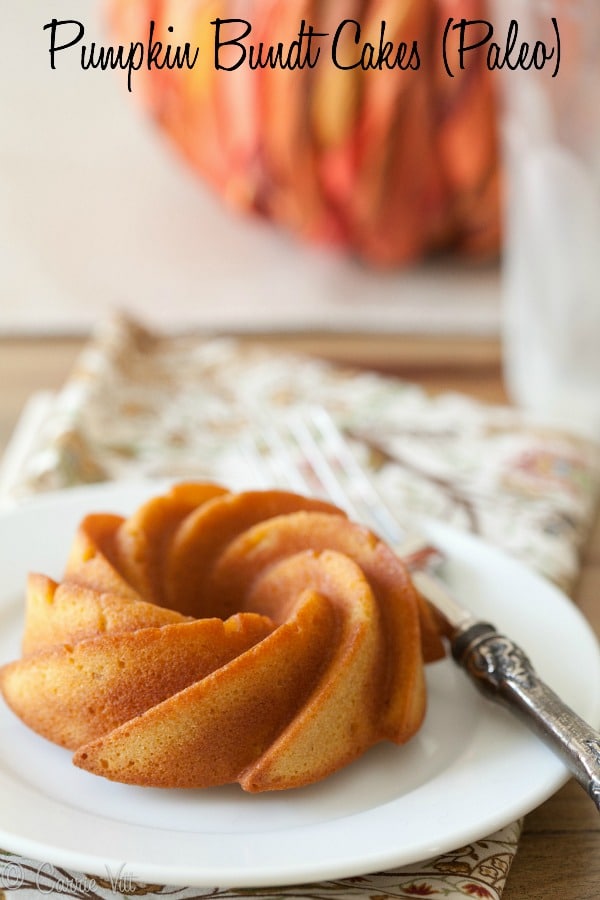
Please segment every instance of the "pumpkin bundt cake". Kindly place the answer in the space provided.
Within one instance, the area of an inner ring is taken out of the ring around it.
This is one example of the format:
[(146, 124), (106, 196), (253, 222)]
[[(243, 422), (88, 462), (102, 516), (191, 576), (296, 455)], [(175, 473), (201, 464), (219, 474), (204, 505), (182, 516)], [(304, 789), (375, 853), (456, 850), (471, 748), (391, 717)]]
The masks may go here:
[(230, 492), (216, 485), (185, 483), (148, 502), (128, 519), (112, 514), (91, 514), (81, 522), (60, 584), (40, 574), (29, 575), (22, 658), (0, 669), (0, 685), (7, 703), (29, 728), (74, 752), (74, 764), (112, 780), (144, 786), (191, 788), (237, 782), (247, 791), (286, 789), (316, 782), (345, 765), (383, 738), (403, 744), (419, 729), (426, 708), (423, 661), (443, 654), (437, 633), (399, 558), (367, 529), (348, 520), (338, 507), (283, 491)]

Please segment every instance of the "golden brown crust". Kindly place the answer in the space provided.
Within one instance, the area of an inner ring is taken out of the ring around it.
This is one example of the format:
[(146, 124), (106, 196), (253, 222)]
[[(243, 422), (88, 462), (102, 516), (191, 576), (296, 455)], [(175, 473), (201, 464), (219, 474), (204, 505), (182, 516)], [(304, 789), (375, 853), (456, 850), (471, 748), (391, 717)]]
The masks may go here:
[[(37, 574), (28, 579), (23, 658), (0, 669), (0, 686), (7, 702), (31, 729), (74, 752), (74, 764), (96, 774), (126, 783), (167, 787), (201, 787), (238, 781), (246, 791), (285, 789), (309, 784), (341, 768), (382, 738), (404, 743), (419, 729), (425, 710), (421, 623), (427, 618), (403, 564), (389, 548), (330, 504), (281, 491), (256, 491), (233, 494), (214, 484), (178, 484), (167, 494), (152, 499), (128, 519), (104, 513), (86, 516), (77, 532), (61, 583)], [(430, 622), (424, 630), (435, 650), (435, 626)]]

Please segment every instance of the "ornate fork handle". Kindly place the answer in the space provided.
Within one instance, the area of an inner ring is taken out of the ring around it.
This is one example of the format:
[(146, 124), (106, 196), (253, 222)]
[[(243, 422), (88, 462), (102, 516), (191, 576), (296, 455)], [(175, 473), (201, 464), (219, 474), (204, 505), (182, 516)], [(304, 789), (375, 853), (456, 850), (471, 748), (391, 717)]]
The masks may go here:
[(600, 735), (564, 704), (538, 677), (524, 653), (490, 625), (477, 622), (473, 614), (458, 603), (445, 583), (437, 574), (439, 564), (443, 563), (443, 554), (422, 537), (408, 534), (371, 480), (332, 418), (324, 409), (312, 407), (276, 425), (270, 421), (260, 431), (260, 443), (253, 439), (243, 449), (242, 455), (265, 488), (273, 483), (274, 475), (279, 484), (303, 493), (315, 493), (315, 484), (306, 478), (307, 469), (315, 476), (320, 488), (318, 492), (343, 508), (355, 519), (367, 523), (397, 550), (409, 568), (416, 588), (434, 609), (454, 650), (454, 655), (486, 695), (502, 702), (521, 717), (559, 756), (590, 795), (596, 806), (600, 808)]
[(594, 730), (559, 698), (538, 676), (525, 653), (510, 639), (498, 633), (493, 626), (486, 623), (477, 623), (460, 632), (452, 642), (453, 656), (467, 672), (480, 690), (487, 696), (509, 707), (557, 754), (588, 793), (600, 811), (600, 733)]

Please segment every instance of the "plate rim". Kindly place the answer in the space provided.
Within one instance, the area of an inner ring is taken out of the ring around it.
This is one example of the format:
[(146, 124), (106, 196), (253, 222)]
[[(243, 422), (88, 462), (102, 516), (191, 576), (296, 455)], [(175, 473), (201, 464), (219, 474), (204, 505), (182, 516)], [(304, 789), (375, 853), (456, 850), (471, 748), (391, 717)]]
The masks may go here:
[[(205, 863), (172, 862), (132, 859), (125, 864), (135, 871), (136, 880), (171, 885), (210, 887), (220, 884), (231, 888), (289, 886), (309, 882), (352, 877), (418, 862), (488, 836), (524, 815), (549, 797), (568, 780), (569, 774), (561, 763), (553, 760), (545, 779), (519, 804), (488, 813), (484, 820), (463, 822), (442, 840), (425, 847), (416, 856), (414, 850), (401, 852), (398, 848), (380, 848), (354, 860), (346, 858), (296, 859), (292, 865), (249, 863), (227, 870), (221, 864), (212, 869)], [(25, 502), (0, 509), (0, 525), (16, 516), (32, 517), (41, 509), (85, 506), (89, 503), (105, 502), (114, 505), (140, 502), (180, 479), (117, 481), (76, 487), (35, 496)], [(507, 567), (540, 586), (573, 622), (575, 628), (596, 648), (593, 662), (600, 676), (600, 649), (597, 639), (580, 609), (555, 585), (517, 560), (480, 538), (439, 521), (415, 517), (415, 521), (443, 542), (447, 536), (465, 546), (469, 546), (493, 557)], [(0, 824), (0, 839), (4, 847), (12, 853), (95, 875), (105, 875), (107, 865), (122, 865), (121, 854), (111, 856), (106, 853), (96, 855), (33, 839), (25, 834), (15, 834)], [(347, 818), (369, 820), (384, 806), (394, 806), (405, 798), (398, 798), (370, 810), (324, 823), (287, 829), (288, 834), (296, 833), (302, 843), (303, 832), (336, 830)], [(600, 689), (587, 697), (592, 720), (600, 719)], [(139, 832), (141, 826), (129, 823), (118, 823), (120, 828)], [(0, 610), (5, 608), (7, 600), (0, 589)], [(263, 831), (257, 837), (266, 840), (273, 832)], [(0, 776), (5, 773), (0, 762)], [(92, 813), (80, 813), (92, 817)]]

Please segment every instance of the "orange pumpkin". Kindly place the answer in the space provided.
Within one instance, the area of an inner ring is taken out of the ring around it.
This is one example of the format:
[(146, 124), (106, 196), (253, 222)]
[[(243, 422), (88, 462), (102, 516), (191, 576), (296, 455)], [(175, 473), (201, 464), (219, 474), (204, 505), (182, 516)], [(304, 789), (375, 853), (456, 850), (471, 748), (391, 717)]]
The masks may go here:
[[(202, 177), (234, 208), (264, 215), (304, 239), (335, 245), (375, 266), (396, 266), (445, 250), (481, 257), (496, 254), (500, 235), (499, 170), (493, 85), (482, 57), (451, 79), (444, 69), (441, 38), (449, 17), (484, 18), (484, 0), (243, 0), (110, 0), (111, 26), (120, 40), (141, 40), (153, 20), (156, 38), (173, 44), (189, 42), (200, 49), (196, 66), (135, 72), (135, 88), (162, 129)], [(250, 68), (248, 53), (242, 65), (240, 44), (224, 44), (244, 31), (240, 23), (222, 24), (219, 70), (215, 64), (215, 19), (244, 19), (252, 28), (243, 45), (291, 47), (302, 23), (330, 36), (320, 40), (321, 55), (316, 65), (293, 68)], [(338, 30), (337, 63), (348, 67), (359, 61), (364, 45), (375, 47), (375, 62), (382, 35), (395, 49), (404, 41), (408, 46), (406, 65), (413, 40), (417, 42), (419, 68), (342, 68), (332, 63), (332, 37)]]

